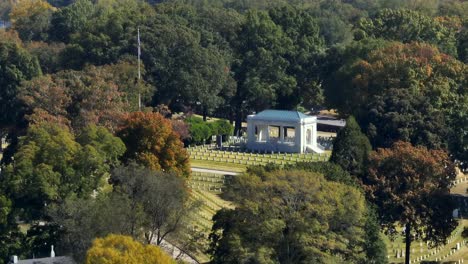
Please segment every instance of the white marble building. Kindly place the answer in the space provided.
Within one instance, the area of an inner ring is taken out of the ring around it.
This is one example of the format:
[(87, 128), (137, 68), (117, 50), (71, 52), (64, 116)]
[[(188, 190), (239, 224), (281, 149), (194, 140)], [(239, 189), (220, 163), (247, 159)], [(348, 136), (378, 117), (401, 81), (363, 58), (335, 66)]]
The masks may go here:
[(247, 135), (248, 133), (247, 149), (255, 151), (270, 151), (279, 152), (300, 153), (313, 152), (322, 153), (323, 151), (317, 145), (317, 116), (309, 116), (297, 111), (271, 110), (266, 110), (254, 115), (247, 116)]

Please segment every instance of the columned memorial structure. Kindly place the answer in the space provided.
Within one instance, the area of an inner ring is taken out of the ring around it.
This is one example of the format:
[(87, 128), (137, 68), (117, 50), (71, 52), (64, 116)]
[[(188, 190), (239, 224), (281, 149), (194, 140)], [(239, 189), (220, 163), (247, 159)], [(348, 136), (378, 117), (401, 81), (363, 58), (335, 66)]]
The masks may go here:
[(247, 149), (255, 151), (272, 151), (277, 152), (300, 153), (313, 152), (320, 153), (324, 152), (317, 145), (317, 116), (309, 116), (297, 111), (273, 110), (265, 110), (257, 114), (247, 116), (247, 135), (248, 133)]

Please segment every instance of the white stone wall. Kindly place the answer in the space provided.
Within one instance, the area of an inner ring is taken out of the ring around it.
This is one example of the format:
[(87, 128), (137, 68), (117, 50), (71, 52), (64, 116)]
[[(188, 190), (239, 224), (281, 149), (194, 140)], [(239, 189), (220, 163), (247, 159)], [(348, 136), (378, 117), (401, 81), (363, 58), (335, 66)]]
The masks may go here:
[[(317, 146), (317, 126), (315, 117), (305, 119), (300, 122), (286, 122), (270, 121), (252, 120), (252, 116), (247, 117), (247, 133), (248, 137), (247, 148), (251, 150), (263, 152), (282, 152), (303, 153), (309, 148)], [(289, 142), (285, 142), (284, 127), (295, 127), (295, 139), (294, 144)], [(278, 142), (271, 142), (269, 135), (269, 126), (279, 126), (280, 130)], [(306, 133), (308, 128), (311, 130), (312, 144), (307, 144)], [(255, 127), (257, 127), (257, 136), (255, 134)], [(260, 142), (256, 139), (261, 138)]]

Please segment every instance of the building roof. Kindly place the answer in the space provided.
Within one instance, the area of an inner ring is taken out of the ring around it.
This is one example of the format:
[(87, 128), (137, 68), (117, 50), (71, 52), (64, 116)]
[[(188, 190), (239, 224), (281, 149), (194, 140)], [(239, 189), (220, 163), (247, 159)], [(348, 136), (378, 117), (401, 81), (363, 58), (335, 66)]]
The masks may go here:
[(75, 264), (75, 263), (72, 258), (65, 256), (59, 256), (61, 257), (56, 257), (52, 258), (48, 257), (49, 258), (28, 259), (22, 260), (18, 260), (17, 264)]
[(253, 120), (274, 121), (296, 122), (299, 122), (304, 119), (312, 117), (298, 111), (276, 110), (265, 110), (255, 115), (249, 116), (249, 118)]
[(328, 118), (318, 117), (317, 122), (319, 124), (327, 125), (332, 126), (341, 127), (345, 127), (346, 123), (346, 121), (342, 119), (332, 119)]

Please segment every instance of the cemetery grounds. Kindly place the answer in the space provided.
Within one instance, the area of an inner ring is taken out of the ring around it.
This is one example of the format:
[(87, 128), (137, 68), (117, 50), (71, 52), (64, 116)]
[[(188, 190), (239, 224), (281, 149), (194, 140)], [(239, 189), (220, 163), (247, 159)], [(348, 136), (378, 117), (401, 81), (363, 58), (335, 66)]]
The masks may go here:
[[(202, 206), (192, 221), (204, 232), (202, 240), (198, 242), (196, 252), (190, 252), (200, 263), (209, 262), (209, 257), (206, 253), (209, 244), (208, 236), (212, 226), (212, 218), (215, 213), (222, 208), (234, 208), (232, 204), (224, 200), (220, 196), (232, 178), (237, 176), (223, 174), (223, 171), (237, 173), (242, 173), (250, 166), (271, 163), (279, 165), (292, 164), (298, 162), (308, 162), (327, 161), (330, 155), (330, 151), (320, 154), (276, 153), (253, 153), (237, 150), (227, 149), (217, 149), (212, 146), (207, 145), (188, 148), (190, 155), (192, 168), (212, 170), (214, 172), (207, 172), (193, 171), (189, 184), (192, 191), (192, 197), (202, 201)], [(442, 263), (463, 263), (464, 259), (468, 260), (468, 240), (462, 238), (461, 234), (464, 226), (468, 226), (468, 197), (466, 191), (468, 187), (468, 175), (460, 174), (455, 182), (452, 192), (456, 195), (460, 206), (460, 216), (459, 225), (449, 239), (446, 245), (434, 248), (424, 242), (416, 240), (412, 244), (411, 263), (420, 263), (438, 261)], [(383, 235), (387, 248), (387, 256), (390, 263), (404, 263), (403, 253), (405, 248), (404, 237), (401, 233), (393, 238)]]

